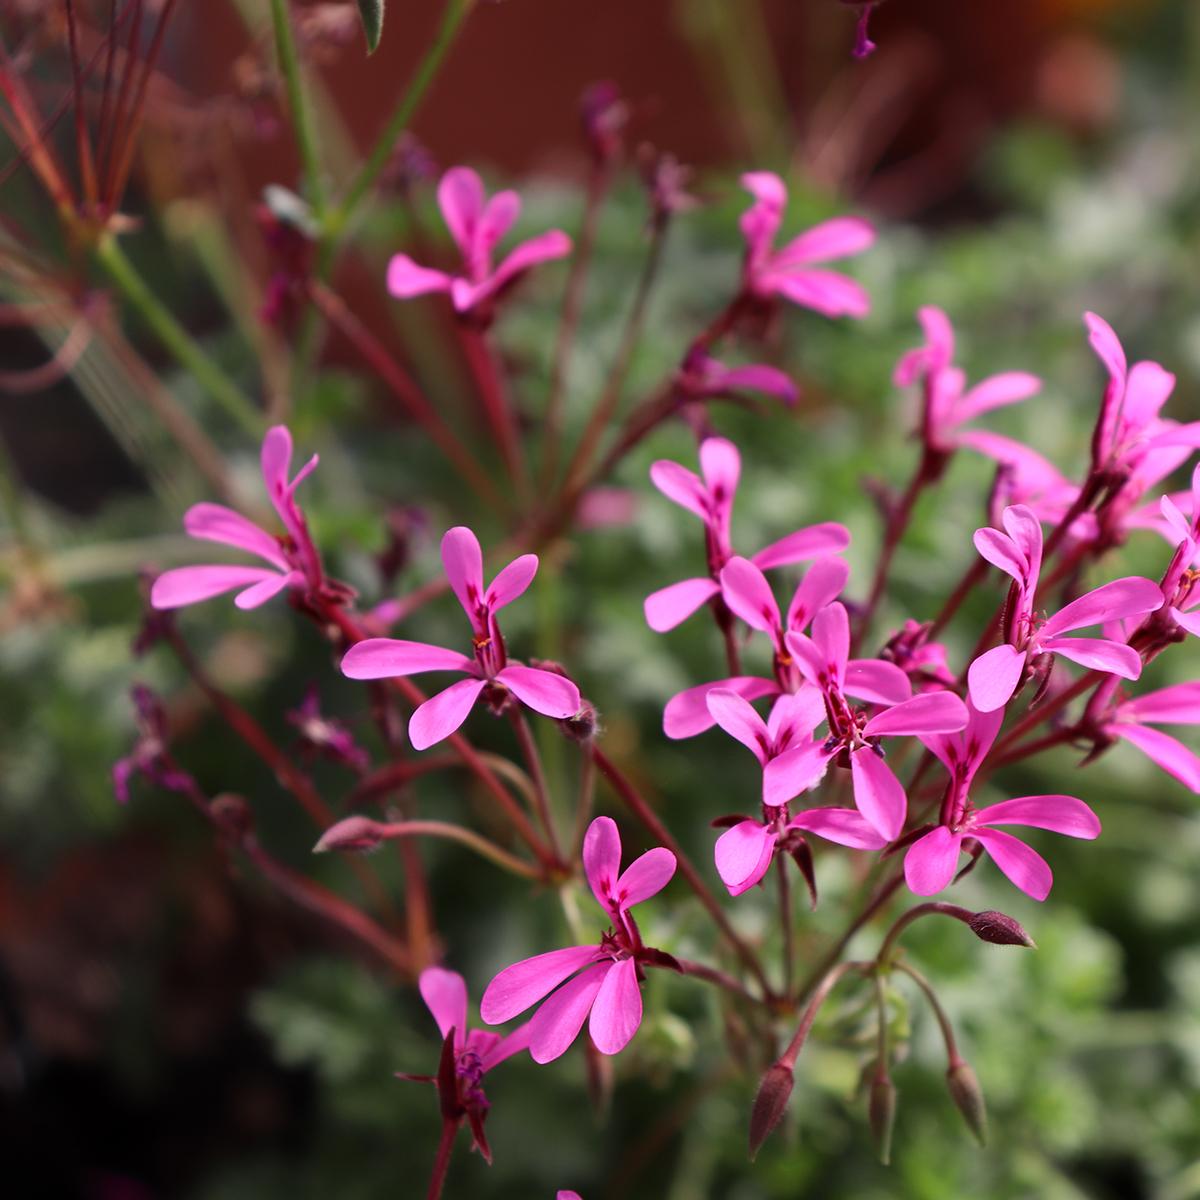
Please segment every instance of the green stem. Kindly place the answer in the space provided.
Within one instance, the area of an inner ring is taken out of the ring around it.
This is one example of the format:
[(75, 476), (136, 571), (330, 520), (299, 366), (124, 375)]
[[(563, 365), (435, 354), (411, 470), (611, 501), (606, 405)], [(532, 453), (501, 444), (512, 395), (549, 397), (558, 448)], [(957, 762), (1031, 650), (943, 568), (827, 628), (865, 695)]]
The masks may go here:
[(303, 167), (307, 194), (318, 220), (324, 217), (326, 197), (315, 131), (304, 93), (304, 83), (287, 8), (287, 0), (270, 0), (276, 51), (280, 69), (284, 77), (295, 135)]
[(186, 331), (150, 288), (113, 237), (105, 237), (96, 244), (95, 258), (127, 301), (137, 310), (164, 346), (203, 389), (247, 433), (257, 440), (263, 433), (263, 419), (250, 400), (219, 366), (214, 362)]

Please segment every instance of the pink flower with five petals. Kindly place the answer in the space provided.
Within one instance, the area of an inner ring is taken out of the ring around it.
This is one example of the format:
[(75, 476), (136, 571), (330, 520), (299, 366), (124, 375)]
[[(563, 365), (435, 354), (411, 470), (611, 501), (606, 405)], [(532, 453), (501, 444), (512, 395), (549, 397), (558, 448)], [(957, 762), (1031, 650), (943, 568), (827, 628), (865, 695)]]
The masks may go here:
[(921, 737), (922, 742), (942, 761), (951, 777), (939, 825), (912, 844), (906, 854), (904, 865), (907, 886), (917, 895), (934, 895), (953, 880), (964, 841), (971, 838), (983, 848), (1013, 884), (1036, 900), (1044, 900), (1052, 887), (1053, 875), (1043, 858), (1025, 843), (996, 826), (1016, 825), (1049, 830), (1075, 838), (1094, 839), (1100, 834), (1100, 821), (1083, 801), (1068, 795), (1045, 795), (1021, 797), (976, 809), (969, 797), (972, 781), (995, 741), (1004, 718), (1001, 709), (983, 713), (970, 706), (967, 727), (951, 736)]
[(551, 1062), (567, 1051), (588, 1019), (590, 1036), (598, 1051), (610, 1056), (623, 1050), (641, 1024), (640, 962), (660, 953), (646, 949), (629, 910), (660, 892), (670, 881), (676, 869), (676, 856), (662, 846), (645, 852), (621, 873), (621, 841), (616, 825), (609, 817), (593, 819), (583, 842), (583, 862), (586, 876), (596, 899), (613, 924), (597, 946), (575, 946), (535, 956), (503, 969), (489, 984), (481, 1001), (481, 1015), (486, 1024), (501, 1024), (543, 1000), (529, 1024), (531, 1056), (539, 1063)]
[(1132, 699), (1119, 701), (1102, 721), (1102, 731), (1110, 738), (1117, 738), (1127, 741), (1194, 792), (1200, 794), (1200, 757), (1178, 740), (1150, 726), (1162, 724), (1175, 725), (1200, 725), (1200, 681), (1169, 686)]
[(518, 557), (499, 572), (488, 588), (484, 589), (481, 546), (470, 528), (455, 526), (442, 539), (442, 559), (449, 583), (472, 624), (474, 657), (429, 644), (389, 638), (369, 638), (351, 647), (342, 658), (342, 672), (351, 678), (363, 680), (407, 676), (429, 671), (455, 671), (469, 676), (422, 703), (411, 716), (408, 735), (415, 749), (423, 750), (451, 735), (460, 727), (485, 689), (491, 689), (490, 699), (497, 707), (506, 701), (509, 693), (532, 710), (559, 720), (576, 715), (582, 702), (576, 685), (558, 673), (509, 662), (505, 643), (496, 621), (496, 611), (523, 595), (537, 572), (538, 558), (531, 554)]
[(551, 230), (519, 244), (497, 267), (493, 265), (493, 251), (519, 216), (521, 203), (516, 191), (506, 190), (487, 198), (479, 175), (472, 169), (459, 166), (446, 171), (438, 187), (438, 201), (444, 219), (462, 255), (463, 272), (460, 276), (421, 266), (404, 254), (395, 255), (388, 266), (387, 289), (396, 298), (405, 299), (433, 292), (449, 292), (455, 310), (461, 314), (479, 309), (496, 298), (532, 268), (543, 262), (563, 257), (571, 252), (571, 239), (560, 230)]

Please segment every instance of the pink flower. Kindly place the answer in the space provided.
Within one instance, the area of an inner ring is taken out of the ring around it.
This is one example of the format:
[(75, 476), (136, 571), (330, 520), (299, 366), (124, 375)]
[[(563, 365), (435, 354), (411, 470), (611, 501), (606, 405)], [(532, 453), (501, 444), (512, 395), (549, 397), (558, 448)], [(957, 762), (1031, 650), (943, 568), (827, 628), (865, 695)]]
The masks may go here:
[[(662, 494), (704, 521), (709, 577), (685, 580), (655, 592), (646, 599), (644, 609), (648, 625), (657, 632), (670, 631), (721, 592), (721, 571), (732, 558), (731, 525), (732, 511), (742, 464), (735, 444), (723, 438), (711, 437), (702, 441), (699, 452), (702, 478), (675, 462), (660, 459), (651, 466), (651, 480)], [(829, 522), (801, 529), (759, 551), (752, 560), (759, 568), (766, 569), (835, 554), (849, 545), (849, 533), (843, 525)]]
[(314, 684), (308, 688), (299, 706), (285, 714), (287, 721), (299, 730), (301, 749), (308, 756), (319, 754), (345, 765), (356, 771), (363, 771), (369, 766), (369, 757), (366, 751), (355, 742), (353, 734), (342, 721), (322, 715), (318, 687)]
[(478, 173), (467, 167), (454, 167), (447, 171), (438, 186), (438, 200), (444, 219), (463, 257), (463, 275), (453, 275), (416, 264), (405, 254), (396, 254), (389, 263), (387, 283), (389, 292), (399, 300), (433, 292), (449, 292), (455, 310), (464, 314), (494, 299), (538, 263), (566, 256), (571, 250), (571, 239), (560, 230), (551, 230), (519, 244), (497, 267), (493, 266), (493, 250), (515, 222), (520, 211), (520, 199), (514, 191), (501, 191), (488, 200)]
[[(748, 702), (731, 690), (716, 687), (708, 693), (707, 704), (714, 722), (753, 752), (763, 769), (762, 793), (763, 819), (747, 819), (730, 827), (715, 843), (715, 862), (720, 877), (732, 896), (740, 895), (762, 880), (777, 852), (803, 855), (805, 831), (853, 848), (881, 849), (886, 843), (857, 811), (835, 808), (816, 808), (790, 815), (787, 802), (820, 782), (830, 758), (822, 743), (813, 742), (812, 732), (825, 718), (824, 703), (815, 688), (803, 687), (799, 692), (779, 696), (766, 723)], [(797, 859), (807, 876), (807, 860)]]
[(574, 1041), (590, 1013), (589, 1032), (596, 1049), (609, 1056), (617, 1053), (628, 1044), (641, 1024), (640, 964), (661, 954), (646, 948), (629, 910), (663, 890), (676, 871), (675, 855), (661, 847), (647, 851), (620, 874), (621, 844), (617, 827), (609, 817), (598, 817), (590, 825), (583, 844), (583, 866), (594, 896), (613, 924), (597, 946), (575, 946), (535, 956), (503, 969), (489, 984), (482, 999), (481, 1014), (486, 1024), (500, 1024), (523, 1012), (548, 995), (529, 1023), (531, 1057), (542, 1064), (560, 1057)]
[(790, 407), (795, 404), (799, 396), (799, 390), (793, 380), (784, 372), (772, 366), (761, 364), (749, 364), (733, 367), (729, 367), (697, 348), (689, 352), (680, 370), (678, 381), (681, 390), (694, 399), (725, 398), (746, 391), (752, 391), (775, 397)]
[[(850, 638), (848, 617), (844, 606), (836, 602), (821, 610), (813, 621), (811, 638), (799, 633), (788, 633), (785, 641), (805, 679), (823, 694), (831, 732), (822, 749), (829, 757), (838, 756), (851, 771), (856, 808), (879, 834), (891, 842), (902, 833), (908, 802), (903, 787), (886, 762), (880, 740), (885, 737), (937, 734), (963, 729), (968, 715), (960, 697), (948, 691), (929, 692), (910, 698), (911, 688), (907, 677), (896, 665), (879, 660), (848, 660)], [(848, 695), (885, 707), (873, 715), (848, 703)]]
[(1150, 726), (1156, 724), (1200, 725), (1200, 683), (1185, 683), (1160, 689), (1115, 705), (1102, 724), (1103, 732), (1110, 737), (1123, 739), (1134, 745), (1159, 766), (1196, 793), (1200, 793), (1200, 757), (1176, 739)]
[[(1200, 604), (1200, 578), (1195, 570), (1200, 544), (1200, 464), (1193, 470), (1191, 494), (1164, 495), (1160, 498), (1158, 519), (1140, 521), (1157, 529), (1177, 548), (1163, 580), (1161, 589), (1169, 620), (1167, 625), (1171, 632), (1175, 626), (1200, 637), (1200, 614), (1194, 611)], [(1190, 515), (1185, 515), (1180, 504), (1188, 505)]]
[(949, 669), (947, 647), (942, 643), (929, 641), (930, 624), (908, 619), (902, 628), (892, 634), (880, 654), (881, 659), (893, 663), (906, 673), (916, 691), (941, 690), (956, 687), (956, 675)]
[(437, 966), (423, 970), (419, 979), (419, 990), (444, 1040), (442, 1064), (437, 1077), (401, 1075), (404, 1079), (433, 1082), (437, 1085), (444, 1119), (457, 1122), (467, 1120), (472, 1131), (475, 1147), (490, 1164), (492, 1155), (483, 1129), (490, 1105), (482, 1087), (484, 1075), (506, 1059), (528, 1048), (530, 1035), (528, 1022), (504, 1037), (490, 1031), (467, 1029), (467, 990), (463, 976)]
[(361, 680), (406, 676), (429, 671), (453, 671), (468, 675), (420, 705), (409, 720), (409, 736), (413, 747), (421, 751), (452, 735), (462, 724), (486, 688), (488, 702), (497, 710), (512, 696), (538, 713), (561, 720), (576, 715), (582, 702), (576, 684), (553, 672), (509, 662), (495, 613), (524, 593), (538, 571), (537, 555), (522, 555), (503, 568), (485, 591), (483, 580), (481, 547), (471, 529), (455, 526), (444, 535), (441, 550), (447, 578), (472, 625), (474, 657), (423, 643), (387, 638), (369, 638), (351, 647), (342, 658), (343, 674)]
[(870, 299), (863, 286), (848, 277), (810, 264), (861, 253), (873, 244), (876, 232), (868, 222), (854, 217), (837, 217), (815, 226), (777, 250), (773, 247), (787, 201), (787, 191), (780, 177), (770, 172), (753, 172), (742, 175), (742, 184), (755, 198), (754, 204), (741, 216), (740, 225), (747, 245), (742, 284), (745, 294), (764, 302), (778, 296), (831, 317), (843, 316), (864, 317), (870, 310)]
[(1034, 618), (1034, 605), (1041, 568), (1043, 540), (1040, 522), (1029, 507), (1015, 504), (1001, 514), (1007, 534), (992, 528), (977, 529), (973, 539), (981, 556), (1014, 579), (1014, 596), (1006, 615), (1005, 642), (977, 657), (968, 670), (969, 691), (974, 706), (983, 713), (1003, 708), (1017, 690), (1025, 671), (1041, 655), (1059, 655), (1091, 669), (1105, 671), (1135, 680), (1141, 673), (1141, 656), (1131, 647), (1107, 639), (1063, 637), (1071, 631), (1157, 610), (1164, 603), (1159, 586), (1146, 578), (1129, 577), (1106, 583), (1074, 601), (1046, 620)]
[(964, 840), (971, 839), (984, 849), (1013, 884), (1036, 900), (1044, 900), (1052, 885), (1052, 872), (1041, 856), (1017, 838), (995, 827), (1003, 825), (1018, 825), (1049, 830), (1076, 838), (1093, 839), (1100, 834), (1100, 821), (1083, 801), (1068, 795), (1027, 796), (976, 809), (968, 797), (972, 780), (994, 743), (1004, 718), (1001, 710), (983, 713), (971, 706), (966, 728), (952, 736), (922, 737), (922, 742), (940, 759), (952, 777), (939, 825), (914, 843), (906, 854), (904, 866), (907, 885), (916, 895), (933, 895), (945, 888), (953, 879)]
[(234, 510), (208, 502), (193, 505), (184, 516), (184, 529), (194, 538), (221, 543), (250, 553), (269, 563), (270, 567), (207, 565), (176, 568), (160, 574), (152, 585), (150, 603), (156, 609), (170, 609), (196, 603), (242, 587), (234, 603), (243, 610), (256, 608), (286, 588), (317, 591), (324, 583), (321, 563), (294, 495), (297, 487), (319, 462), (315, 454), (289, 482), (293, 440), (286, 426), (269, 428), (262, 445), (261, 468), (268, 495), (286, 531), (283, 535), (271, 535)]
[(939, 308), (927, 306), (918, 310), (918, 317), (926, 336), (925, 345), (902, 355), (894, 372), (894, 383), (901, 388), (921, 381), (924, 389), (924, 408), (922, 422), (922, 439), (929, 452), (939, 455), (950, 455), (958, 446), (966, 445), (1000, 462), (1023, 463), (1025, 447), (1008, 439), (984, 432), (960, 429), (986, 412), (1022, 401), (1041, 390), (1041, 382), (1036, 376), (1023, 372), (1008, 372), (991, 376), (965, 391), (965, 372), (953, 365), (954, 347), (953, 329), (945, 313)]

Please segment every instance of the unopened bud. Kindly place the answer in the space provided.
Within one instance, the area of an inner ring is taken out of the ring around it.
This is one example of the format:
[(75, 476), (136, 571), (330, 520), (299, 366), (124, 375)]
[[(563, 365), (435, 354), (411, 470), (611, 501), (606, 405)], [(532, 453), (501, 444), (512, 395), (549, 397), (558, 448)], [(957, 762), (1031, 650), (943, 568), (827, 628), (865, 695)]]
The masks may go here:
[(986, 1145), (987, 1133), (987, 1121), (985, 1100), (977, 1078), (972, 1068), (965, 1061), (956, 1060), (947, 1071), (947, 1084), (953, 1101), (981, 1146)]
[(598, 723), (596, 710), (589, 701), (583, 699), (580, 709), (574, 716), (560, 720), (559, 724), (565, 736), (574, 741), (581, 743), (589, 743), (595, 735)]
[(764, 1075), (754, 1102), (750, 1121), (749, 1142), (750, 1155), (752, 1159), (756, 1156), (762, 1144), (783, 1117), (794, 1085), (794, 1074), (792, 1068), (784, 1062), (775, 1062)]
[(1017, 945), (1032, 949), (1036, 948), (1035, 942), (1015, 919), (995, 910), (988, 910), (973, 914), (968, 923), (970, 929), (983, 941), (999, 945)]
[(332, 851), (359, 853), (367, 853), (377, 848), (382, 843), (384, 830), (377, 822), (362, 816), (352, 816), (336, 823), (324, 833), (314, 848), (314, 853), (322, 853)]
[(868, 1118), (880, 1161), (884, 1165), (888, 1165), (890, 1161), (892, 1137), (896, 1110), (897, 1091), (889, 1076), (877, 1070), (871, 1084), (868, 1103)]

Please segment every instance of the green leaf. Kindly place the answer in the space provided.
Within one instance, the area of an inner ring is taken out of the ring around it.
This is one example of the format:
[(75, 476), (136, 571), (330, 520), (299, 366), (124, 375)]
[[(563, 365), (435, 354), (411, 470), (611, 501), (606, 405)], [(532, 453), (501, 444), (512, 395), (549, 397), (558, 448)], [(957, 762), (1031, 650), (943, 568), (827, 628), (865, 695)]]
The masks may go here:
[(368, 48), (368, 53), (373, 53), (379, 45), (383, 27), (385, 0), (357, 0), (360, 15)]

